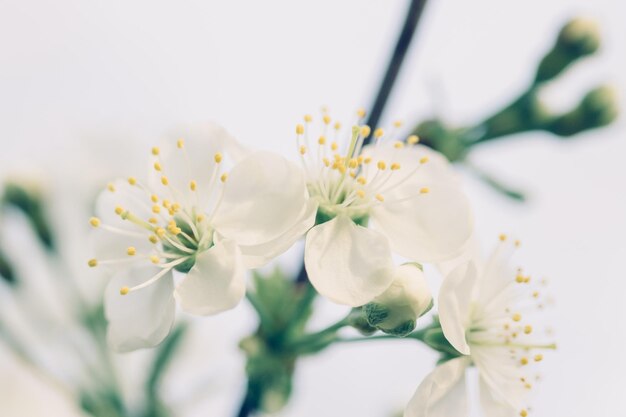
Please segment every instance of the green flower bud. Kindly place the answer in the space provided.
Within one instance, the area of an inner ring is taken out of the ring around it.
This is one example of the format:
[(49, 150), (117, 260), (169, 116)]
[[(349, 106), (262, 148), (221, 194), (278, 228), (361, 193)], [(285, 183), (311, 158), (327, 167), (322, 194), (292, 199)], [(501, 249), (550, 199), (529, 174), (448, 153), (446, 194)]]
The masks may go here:
[(558, 36), (555, 44), (551, 51), (543, 58), (538, 68), (536, 76), (535, 83), (539, 83), (547, 81), (554, 78), (558, 75), (571, 64), (582, 57), (590, 55), (594, 53), (599, 49), (600, 43), (600, 37), (598, 28), (595, 22), (581, 18), (577, 18), (570, 21), (563, 27)]
[(431, 309), (433, 304), (432, 296), (424, 277), (421, 267), (416, 264), (404, 264), (396, 269), (395, 279), (389, 288), (371, 302), (364, 306), (363, 311), (369, 325), (389, 334), (402, 337), (407, 335), (415, 329), (416, 320)]

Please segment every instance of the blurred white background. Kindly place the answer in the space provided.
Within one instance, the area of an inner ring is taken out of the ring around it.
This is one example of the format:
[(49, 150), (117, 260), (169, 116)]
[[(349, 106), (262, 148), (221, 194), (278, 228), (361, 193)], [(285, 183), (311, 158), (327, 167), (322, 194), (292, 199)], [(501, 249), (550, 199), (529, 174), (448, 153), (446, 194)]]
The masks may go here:
[[(145, 149), (167, 130), (179, 124), (212, 120), (223, 124), (244, 143), (293, 155), (293, 127), (303, 115), (327, 104), (334, 114), (346, 115), (372, 101), (408, 2), (387, 0), (241, 1), (68, 1), (0, 0), (0, 175), (45, 155), (51, 165), (67, 163), (62, 159), (86, 137), (126, 136), (141, 142)], [(626, 286), (621, 263), (626, 257), (626, 128), (623, 117), (610, 127), (582, 135), (566, 143), (535, 132), (475, 150), (472, 162), (529, 192), (527, 204), (510, 202), (471, 177), (465, 176), (467, 191), (475, 207), (478, 236), (487, 248), (502, 230), (520, 237), (524, 244), (519, 258), (530, 271), (548, 276), (557, 299), (554, 321), (560, 351), (545, 365), (545, 379), (535, 405), (533, 416), (626, 416), (622, 397), (626, 362), (623, 350), (626, 310), (622, 301)], [(551, 45), (558, 29), (570, 17), (581, 15), (597, 18), (602, 28), (602, 53), (571, 69), (548, 100), (555, 106), (566, 105), (600, 82), (610, 82), (626, 98), (626, 5), (618, 0), (528, 0), (523, 2), (431, 0), (387, 109), (386, 122), (399, 118), (411, 123), (435, 113), (454, 123), (474, 122), (514, 97), (529, 82), (535, 63)], [(398, 341), (334, 347), (318, 357), (302, 360), (297, 373), (295, 395), (283, 416), (387, 416), (403, 407), (423, 377), (432, 368), (435, 355), (413, 341)], [(211, 383), (201, 409), (188, 415), (231, 416), (242, 392), (243, 359), (236, 350), (237, 339), (252, 329), (250, 310), (246, 307), (202, 322), (198, 337), (210, 352), (189, 354), (192, 370), (205, 367)], [(324, 303), (321, 321), (341, 316), (342, 310)], [(123, 161), (131, 147), (115, 141), (114, 153)], [(11, 375), (0, 366), (0, 381)], [(170, 382), (172, 393), (186, 388)], [(82, 167), (76, 166), (74, 174), (80, 177)]]

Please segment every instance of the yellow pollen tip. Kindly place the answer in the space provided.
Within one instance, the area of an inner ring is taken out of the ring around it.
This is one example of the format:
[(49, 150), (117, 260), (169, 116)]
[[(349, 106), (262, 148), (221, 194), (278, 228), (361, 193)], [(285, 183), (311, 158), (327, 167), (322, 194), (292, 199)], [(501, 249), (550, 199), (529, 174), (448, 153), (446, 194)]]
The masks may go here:
[(419, 141), (419, 137), (416, 135), (412, 135), (407, 138), (407, 142), (409, 145), (413, 145), (418, 143)]
[(160, 261), (159, 257), (155, 255), (151, 255), (153, 256), (150, 256), (150, 261), (154, 264), (158, 264)]
[(404, 143), (399, 141), (394, 143), (394, 148), (397, 149), (402, 149), (404, 147)]
[(115, 213), (118, 215), (122, 215), (124, 211), (124, 210), (121, 206), (117, 206), (115, 209)]
[(344, 174), (346, 171), (347, 170), (345, 166), (343, 165), (338, 165), (337, 169), (338, 169), (341, 174)]
[(364, 108), (359, 108), (357, 111), (357, 116), (360, 118), (364, 118), (366, 116), (366, 112)]
[(525, 281), (525, 277), (523, 275), (519, 274), (518, 274), (515, 279), (516, 282), (519, 283), (523, 283)]
[(321, 145), (325, 145), (326, 143), (326, 138), (324, 136), (320, 136), (318, 140), (318, 144)]
[(532, 326), (530, 325), (526, 325), (524, 328), (524, 333), (526, 334), (530, 334), (532, 331)]
[(196, 220), (199, 224), (200, 223), (204, 220), (204, 216), (202, 215), (198, 215), (196, 216)]
[(197, 185), (196, 181), (192, 180), (189, 185), (191, 190), (194, 191), (197, 189)]
[(500, 234), (499, 236), (499, 240), (502, 242), (506, 241), (507, 239), (507, 235), (505, 234)]
[(162, 167), (160, 163), (159, 162), (155, 162), (153, 166), (156, 171), (161, 171), (162, 169)]
[(523, 410), (520, 411), (520, 416), (522, 417), (526, 417), (528, 416), (528, 412), (527, 411), (523, 409)]
[(167, 186), (169, 183), (169, 181), (167, 177), (166, 176), (162, 176), (161, 179), (161, 183), (165, 186)]
[(522, 317), (521, 314), (517, 313), (516, 313), (512, 316), (512, 320), (516, 322), (517, 322), (521, 321)]
[(164, 228), (160, 227), (156, 229), (155, 232), (157, 235), (158, 236), (162, 238), (164, 237), (166, 232)]
[(371, 134), (371, 130), (370, 126), (364, 125), (360, 128), (360, 133), (362, 137), (366, 138)]
[(131, 185), (136, 185), (137, 181), (135, 177), (129, 177), (128, 179), (128, 183)]
[(131, 246), (127, 248), (127, 255), (132, 256), (136, 255), (136, 248)]
[(423, 157), (419, 160), (420, 164), (424, 164), (428, 162), (429, 160), (430, 159), (426, 156), (424, 157)]
[(523, 366), (527, 365), (529, 362), (528, 358), (524, 357), (523, 356), (520, 360), (520, 364)]
[(365, 196), (366, 195), (364, 190), (357, 190), (356, 194), (359, 196), (357, 197), (364, 198)]
[(222, 183), (225, 183), (227, 181), (228, 175), (229, 174), (225, 173), (221, 175), (220, 179)]
[(184, 141), (183, 139), (179, 139), (177, 142), (177, 148), (182, 149), (184, 146)]
[(92, 227), (96, 227), (100, 226), (101, 222), (99, 218), (95, 217), (92, 217), (89, 221), (89, 222)]
[(157, 147), (153, 147), (152, 150), (152, 155), (157, 156), (160, 154), (160, 149)]
[(338, 144), (336, 142), (332, 142), (334, 143), (331, 143), (331, 149), (332, 151), (336, 151), (338, 148)]
[(374, 197), (379, 201), (382, 202), (384, 201), (384, 197), (380, 194), (378, 194)]
[(128, 287), (126, 286), (125, 286), (120, 289), (120, 295), (127, 295), (129, 292), (130, 291)]
[(152, 194), (151, 196), (151, 200), (153, 203), (157, 203), (158, 201), (159, 200), (157, 195), (156, 194)]
[(97, 266), (98, 264), (98, 263), (97, 259), (91, 259), (87, 261), (88, 266), (92, 268)]
[(398, 128), (402, 127), (403, 123), (401, 120), (396, 120), (398, 121), (393, 122), (393, 126), (396, 128)]
[(521, 242), (520, 240), (516, 240), (514, 243), (515, 247), (519, 247), (521, 246)]
[(302, 135), (304, 132), (304, 126), (300, 124), (296, 125), (296, 134), (298, 135)]
[(366, 178), (362, 176), (361, 176), (357, 178), (357, 182), (362, 185), (365, 185), (366, 183)]
[(216, 153), (214, 156), (214, 160), (216, 163), (220, 163), (223, 159), (223, 155), (220, 153)]
[(325, 166), (328, 167), (330, 166), (330, 160), (328, 158), (324, 157), (322, 160)]
[(153, 244), (156, 244), (158, 241), (158, 237), (154, 235), (150, 235), (149, 237), (149, 241)]
[(398, 163), (392, 163), (390, 167), (391, 170), (399, 170), (401, 167), (402, 166)]
[(422, 194), (426, 194), (430, 192), (430, 189), (428, 187), (424, 187), (420, 189), (420, 193)]
[(303, 120), (307, 123), (313, 122), (311, 121), (313, 120), (311, 115), (308, 114), (304, 116)]
[(323, 123), (326, 125), (330, 124), (331, 120), (330, 116), (326, 115), (324, 115), (323, 118)]
[(366, 157), (363, 162), (366, 164), (369, 164), (372, 160), (372, 158), (370, 157)]
[(110, 183), (106, 185), (108, 186), (107, 187), (108, 191), (112, 192), (116, 192), (114, 191), (116, 190), (114, 184)]
[(334, 129), (338, 131), (339, 130), (341, 129), (341, 124), (340, 122), (336, 122), (334, 125)]
[(301, 145), (299, 149), (300, 154), (302, 155), (306, 154), (307, 150), (306, 146), (302, 145)]
[(539, 354), (537, 354), (536, 356), (535, 354), (534, 360), (535, 362), (539, 362), (543, 360), (543, 355)]
[(354, 158), (353, 158), (349, 160), (348, 164), (349, 168), (354, 169), (358, 167), (358, 160)]
[(379, 161), (377, 164), (377, 168), (380, 170), (385, 170), (386, 168), (386, 163), (383, 161)]
[(152, 212), (156, 214), (160, 213), (161, 209), (161, 207), (160, 206), (155, 204), (152, 208)]
[(377, 139), (381, 138), (384, 134), (384, 130), (381, 128), (377, 128), (374, 132), (374, 137)]

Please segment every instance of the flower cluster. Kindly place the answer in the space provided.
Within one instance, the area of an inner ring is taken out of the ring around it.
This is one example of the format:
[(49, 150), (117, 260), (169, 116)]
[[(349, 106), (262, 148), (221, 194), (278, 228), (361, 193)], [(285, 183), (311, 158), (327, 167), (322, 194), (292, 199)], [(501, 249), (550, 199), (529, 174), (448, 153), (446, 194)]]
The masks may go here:
[[(109, 343), (118, 351), (127, 351), (158, 344), (167, 336), (174, 320), (176, 301), (185, 312), (197, 315), (212, 315), (235, 307), (246, 293), (246, 271), (266, 264), (304, 238), (304, 263), (309, 281), (318, 293), (339, 304), (359, 308), (369, 328), (402, 337), (414, 331), (417, 319), (433, 307), (433, 298), (424, 277), (423, 264), (467, 258), (468, 248), (473, 246), (473, 222), (470, 207), (451, 165), (442, 155), (420, 144), (418, 136), (399, 137), (400, 122), (389, 132), (364, 125), (361, 111), (347, 133), (324, 109), (317, 124), (309, 114), (295, 128), (295, 141), (299, 165), (271, 152), (250, 151), (239, 144), (217, 125), (178, 133), (168, 139), (164, 147), (153, 147), (151, 166), (146, 181), (133, 177), (110, 183), (98, 199), (93, 225), (95, 258), (88, 265), (110, 267), (112, 276), (105, 299)], [(544, 291), (521, 270), (508, 269), (508, 256), (518, 244), (502, 237), (496, 252), (486, 263), (476, 258), (459, 264), (443, 281), (437, 304), (440, 329), (451, 349), (440, 365), (422, 382), (406, 410), (405, 417), (465, 416), (465, 368), (475, 366), (480, 372), (481, 402), (488, 415), (528, 415), (530, 409), (525, 396), (538, 378), (533, 366), (543, 359), (542, 350), (555, 347), (541, 338), (530, 320), (546, 304)]]

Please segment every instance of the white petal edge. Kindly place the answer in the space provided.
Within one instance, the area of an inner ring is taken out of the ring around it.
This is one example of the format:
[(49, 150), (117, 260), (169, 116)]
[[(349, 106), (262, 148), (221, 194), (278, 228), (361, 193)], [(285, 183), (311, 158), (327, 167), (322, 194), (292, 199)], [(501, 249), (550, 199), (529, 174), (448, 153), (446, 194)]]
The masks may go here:
[(389, 287), (393, 281), (395, 269), (392, 261), (389, 243), (386, 237), (377, 232), (355, 224), (349, 217), (341, 215), (331, 220), (312, 228), (307, 235), (305, 249), (305, 265), (310, 281), (319, 293), (337, 303), (355, 307), (366, 304)]
[(191, 314), (204, 316), (216, 314), (236, 307), (245, 295), (245, 272), (239, 247), (231, 240), (217, 240), (213, 247), (197, 256), (195, 264), (176, 289), (175, 296), (184, 311)]
[(169, 333), (174, 322), (175, 310), (175, 302), (173, 296), (174, 287), (172, 274), (168, 273), (150, 286), (124, 295), (120, 295), (120, 288), (124, 286), (132, 287), (146, 281), (162, 269), (152, 266), (142, 266), (140, 267), (130, 268), (114, 276), (109, 283), (105, 291), (105, 315), (109, 323), (107, 335), (108, 342), (112, 349), (118, 352), (126, 352), (158, 345)]
[(404, 413), (404, 417), (463, 417), (468, 415), (467, 398), (465, 379), (465, 371), (471, 362), (468, 357), (460, 357), (446, 362), (438, 366), (422, 381), (406, 408)]
[(259, 245), (239, 246), (242, 252), (244, 264), (248, 268), (257, 268), (265, 265), (288, 249), (299, 239), (314, 225), (318, 206), (318, 203), (314, 200), (310, 199), (307, 203), (300, 218), (292, 228), (277, 238), (269, 242)]
[(466, 355), (470, 354), (470, 348), (466, 340), (466, 331), (469, 324), (470, 307), (475, 289), (478, 273), (474, 262), (467, 262), (454, 269), (444, 280), (440, 289), (438, 300), (438, 312), (441, 326), (445, 336), (455, 349), (461, 353)]

